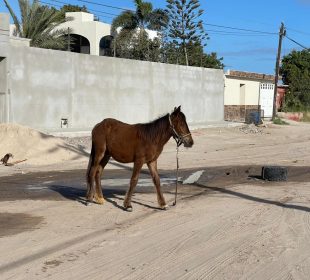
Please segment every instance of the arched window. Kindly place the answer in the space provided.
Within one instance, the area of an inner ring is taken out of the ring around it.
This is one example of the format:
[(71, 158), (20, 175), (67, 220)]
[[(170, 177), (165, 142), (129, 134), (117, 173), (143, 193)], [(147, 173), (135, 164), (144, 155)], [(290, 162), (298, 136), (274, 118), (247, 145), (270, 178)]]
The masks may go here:
[(70, 34), (70, 36), (67, 35), (68, 43), (70, 43), (70, 48), (71, 52), (74, 52), (86, 54), (90, 54), (90, 44), (87, 38), (83, 36), (76, 34)]
[(99, 55), (102, 56), (112, 56), (113, 54), (112, 50), (112, 46), (113, 36), (109, 35), (102, 37), (99, 43)]

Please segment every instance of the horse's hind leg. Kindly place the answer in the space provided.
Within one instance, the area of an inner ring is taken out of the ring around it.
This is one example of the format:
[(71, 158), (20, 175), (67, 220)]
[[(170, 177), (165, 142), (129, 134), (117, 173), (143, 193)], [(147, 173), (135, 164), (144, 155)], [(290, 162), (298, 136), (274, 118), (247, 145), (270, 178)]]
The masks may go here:
[(104, 167), (105, 167), (108, 162), (111, 156), (106, 153), (101, 161), (99, 165), (96, 173), (95, 176), (96, 192), (94, 198), (95, 202), (99, 204), (103, 204), (104, 203), (104, 199), (102, 191), (101, 183), (101, 179)]
[(105, 151), (105, 147), (100, 149), (97, 148), (95, 149), (94, 150), (92, 146), (92, 151), (91, 153), (89, 165), (87, 175), (87, 183), (88, 187), (86, 197), (87, 201), (93, 201), (95, 195), (94, 182), (96, 174), (98, 171), (100, 164), (100, 162), (104, 156)]
[(94, 144), (92, 143), (91, 153), (90, 156), (87, 170), (86, 177), (87, 186), (86, 199), (88, 201), (92, 201), (94, 194), (94, 186), (93, 188), (94, 181), (94, 177), (90, 176), (92, 175), (91, 173), (92, 167), (93, 169), (95, 153)]
[(158, 174), (157, 165), (157, 161), (154, 161), (147, 164), (153, 180), (153, 182), (156, 188), (157, 193), (157, 197), (158, 203), (161, 209), (167, 209), (168, 207), (163, 196), (161, 189), (160, 182), (160, 178)]
[(124, 208), (128, 211), (132, 211), (131, 200), (132, 195), (137, 184), (141, 168), (142, 168), (143, 164), (143, 162), (138, 161), (134, 163), (134, 166), (132, 176), (130, 182), (130, 186), (126, 194), (123, 205), (124, 205)]

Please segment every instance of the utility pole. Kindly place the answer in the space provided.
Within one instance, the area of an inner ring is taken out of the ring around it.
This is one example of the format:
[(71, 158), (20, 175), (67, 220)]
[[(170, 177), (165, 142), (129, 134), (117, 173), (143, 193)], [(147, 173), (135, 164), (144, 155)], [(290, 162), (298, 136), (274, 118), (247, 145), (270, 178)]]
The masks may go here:
[(283, 36), (285, 36), (286, 32), (283, 22), (282, 22), (280, 27), (279, 36), (278, 49), (276, 61), (275, 77), (274, 92), (273, 105), (273, 109), (272, 120), (276, 119), (275, 118), (277, 109), (276, 110), (276, 105), (277, 89), (279, 72), (280, 58), (281, 54), (282, 42)]

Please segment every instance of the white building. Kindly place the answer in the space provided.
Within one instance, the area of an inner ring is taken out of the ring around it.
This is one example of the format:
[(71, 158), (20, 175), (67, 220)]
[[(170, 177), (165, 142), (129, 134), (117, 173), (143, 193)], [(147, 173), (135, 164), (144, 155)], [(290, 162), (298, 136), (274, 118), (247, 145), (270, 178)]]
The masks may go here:
[(259, 112), (263, 118), (271, 118), (273, 109), (274, 83), (274, 76), (264, 74), (229, 70), (225, 75), (224, 104), (224, 119), (232, 121), (244, 121), (251, 112)]
[[(111, 25), (109, 24), (94, 20), (94, 15), (90, 13), (80, 12), (70, 12), (66, 14), (66, 18), (69, 20), (58, 27), (63, 28), (70, 28), (70, 40), (75, 40), (75, 44), (71, 46), (71, 50), (74, 52), (84, 53), (94, 55), (111, 55), (112, 50), (111, 48), (111, 44), (113, 37), (111, 33)], [(153, 39), (158, 36), (157, 31), (147, 30), (150, 39)]]

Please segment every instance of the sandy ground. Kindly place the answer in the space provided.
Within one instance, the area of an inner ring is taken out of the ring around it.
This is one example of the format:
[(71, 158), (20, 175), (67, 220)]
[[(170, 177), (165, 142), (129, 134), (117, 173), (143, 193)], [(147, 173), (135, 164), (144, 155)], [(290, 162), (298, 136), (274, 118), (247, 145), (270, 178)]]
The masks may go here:
[[(217, 189), (189, 186), (181, 187), (178, 207), (171, 207), (167, 212), (144, 206), (156, 206), (154, 194), (145, 193), (135, 195), (134, 211), (130, 213), (123, 211), (111, 203), (87, 207), (75, 201), (42, 201), (38, 200), (6, 201), (0, 203), (0, 213), (22, 215), (25, 223), (21, 222), (22, 232), (14, 230), (0, 237), (0, 271), (1, 279), (271, 279), (310, 279), (310, 182), (301, 180), (294, 182), (288, 182), (265, 184), (256, 184), (251, 182), (230, 184)], [(222, 166), (273, 165), (296, 166), (310, 166), (310, 125), (293, 123), (288, 126), (269, 125), (258, 129), (234, 127), (230, 128), (213, 128), (193, 131), (195, 146), (191, 149), (180, 148), (180, 169), (195, 168), (203, 170)], [(34, 145), (38, 151), (34, 152), (29, 147), (26, 155), (21, 148), (13, 160), (28, 156), (30, 161), (11, 167), (0, 166), (0, 175), (30, 172), (37, 170), (76, 168), (87, 167), (87, 141), (80, 146), (70, 145), (68, 140), (39, 135), (40, 141)], [(175, 169), (175, 145), (172, 140), (167, 145), (159, 161), (159, 169)], [(40, 150), (41, 145), (49, 146), (50, 157), (57, 158), (51, 163), (48, 158), (41, 162), (39, 158), (47, 152)], [(4, 152), (4, 141), (1, 133), (0, 154)], [(164, 194), (171, 205), (173, 194)], [(122, 168), (112, 162), (108, 168)], [(121, 198), (115, 197), (116, 202), (121, 203)], [(47, 160), (50, 165), (43, 165)], [(51, 151), (55, 145), (58, 149)]]

